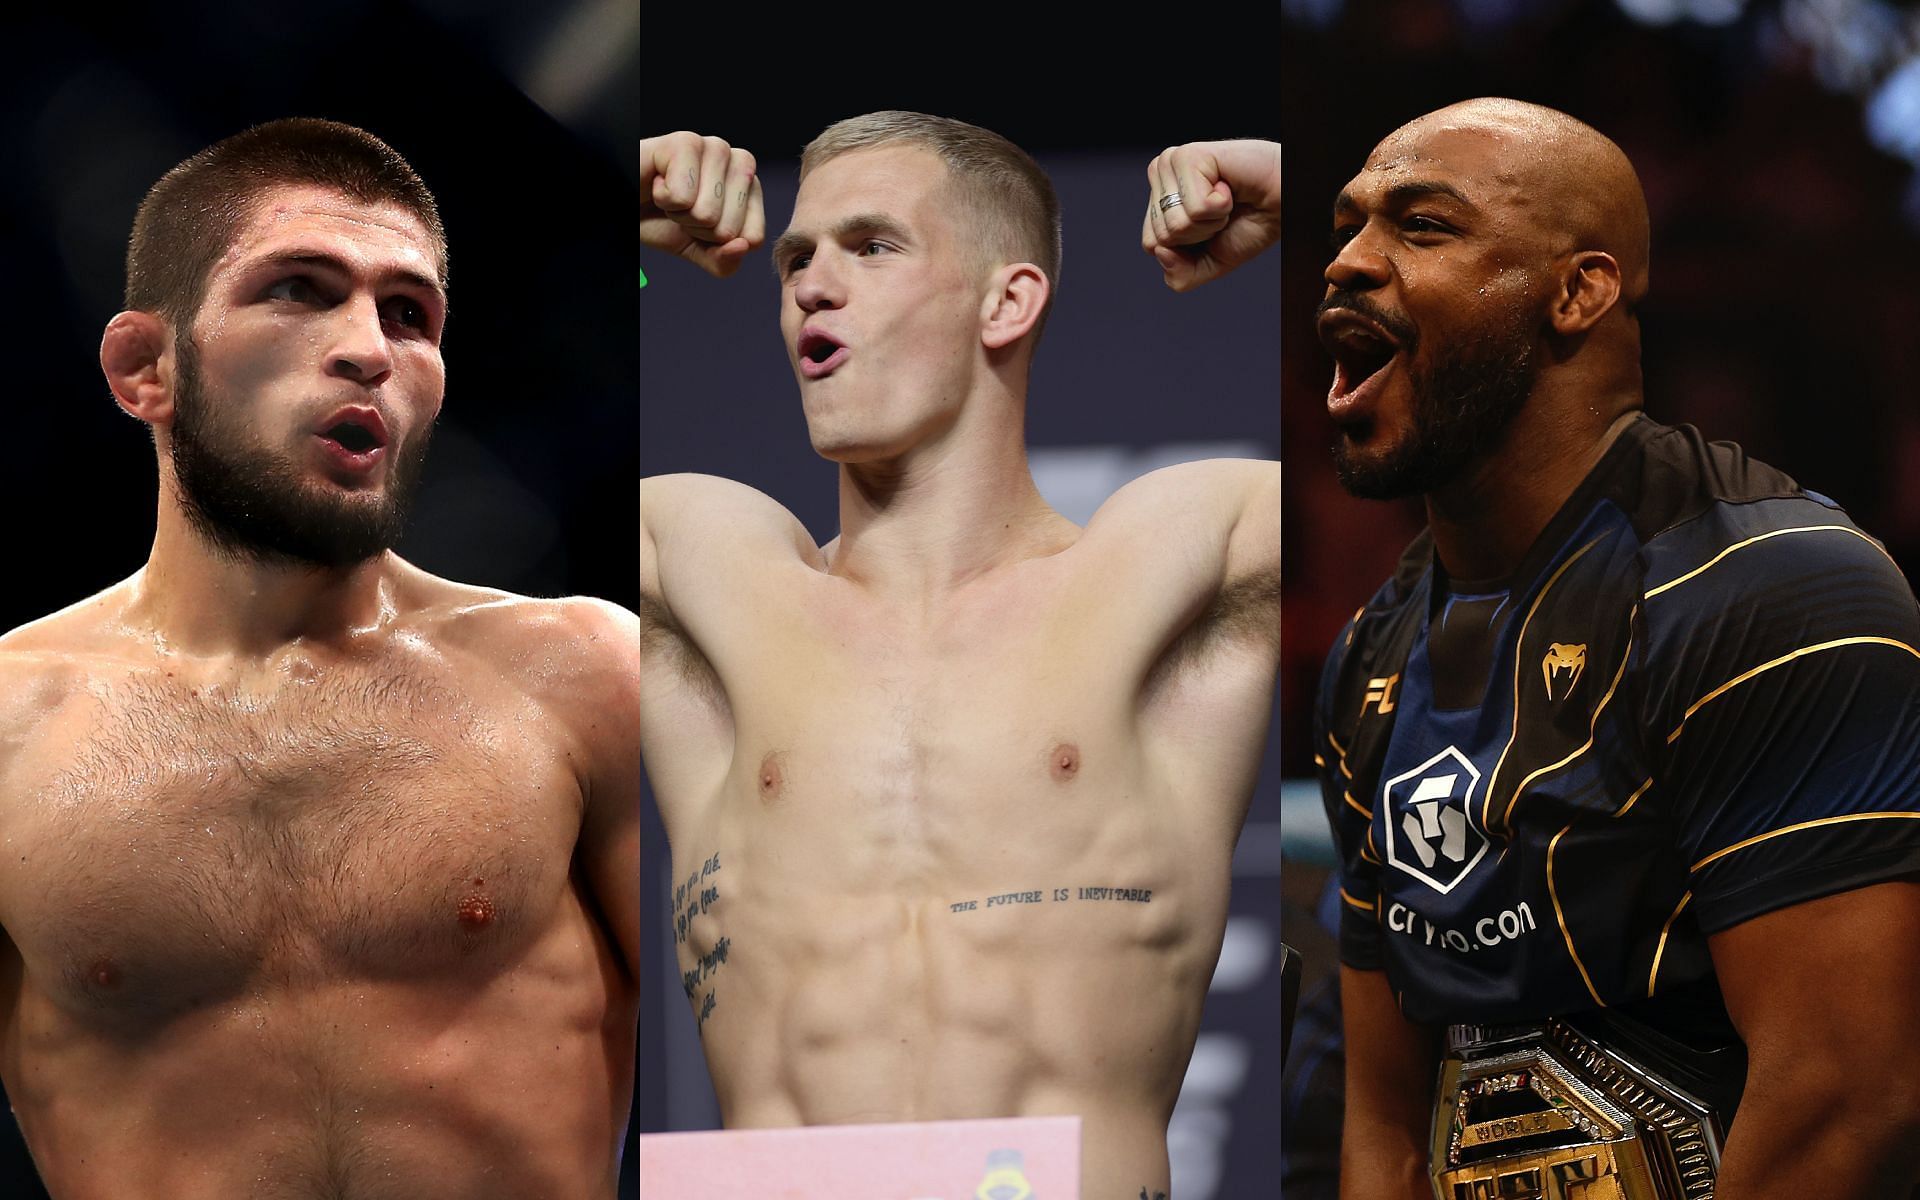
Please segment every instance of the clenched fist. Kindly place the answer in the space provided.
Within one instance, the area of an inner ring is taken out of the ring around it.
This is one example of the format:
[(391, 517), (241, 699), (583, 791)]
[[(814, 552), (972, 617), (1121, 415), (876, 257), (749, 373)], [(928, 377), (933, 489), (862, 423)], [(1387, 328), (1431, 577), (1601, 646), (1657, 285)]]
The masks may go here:
[[(1141, 246), (1158, 261), (1168, 287), (1185, 292), (1235, 269), (1275, 243), (1279, 238), (1281, 205), (1281, 152), (1279, 144), (1254, 139), (1190, 143), (1162, 151), (1148, 166), (1150, 193)], [(1162, 199), (1177, 192), (1181, 202), (1163, 208)]]
[(716, 277), (729, 276), (765, 237), (764, 201), (753, 155), (732, 146), (720, 138), (680, 131), (640, 141), (641, 245), (679, 254)]

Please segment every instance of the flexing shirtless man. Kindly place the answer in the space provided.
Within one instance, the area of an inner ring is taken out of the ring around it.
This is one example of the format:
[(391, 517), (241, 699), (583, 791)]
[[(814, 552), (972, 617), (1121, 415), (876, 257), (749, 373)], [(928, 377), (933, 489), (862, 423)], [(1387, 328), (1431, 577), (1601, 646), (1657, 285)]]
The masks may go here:
[(161, 179), (142, 205), (130, 242), (127, 308), (106, 327), (100, 361), (118, 404), (152, 428), (160, 465), (157, 531), (149, 563), (122, 584), (0, 639), (0, 1071), (38, 1167), (56, 1200), (611, 1198), (630, 1091), (637, 949), (637, 631), (631, 614), (592, 600), (534, 601), (431, 577), (388, 551), (443, 393), (444, 240), (431, 195), (395, 152), (359, 129), (289, 120), (250, 130), (200, 153)]
[[(784, 335), (815, 451), (839, 464), (840, 537), (817, 547), (794, 516), (754, 489), (708, 476), (670, 476), (642, 482), (643, 751), (675, 857), (674, 939), (725, 1122), (731, 1127), (1056, 1114), (1084, 1117), (1085, 1196), (1129, 1199), (1169, 1190), (1165, 1136), (1223, 934), (1231, 852), (1247, 808), (1271, 701), (1278, 638), (1279, 464), (1221, 460), (1160, 470), (1121, 489), (1082, 530), (1047, 506), (1031, 481), (1022, 437), (1027, 373), (1058, 265), (1058, 216), (1050, 185), (1031, 160), (996, 134), (919, 114), (877, 114), (836, 124), (807, 148), (793, 222), (774, 249)], [(1177, 287), (1216, 275), (1269, 243), (1278, 216), (1279, 152), (1264, 142), (1186, 146), (1155, 159), (1156, 199), (1145, 238)], [(753, 160), (713, 139), (678, 133), (643, 144), (643, 233), (723, 272), (754, 242)]]

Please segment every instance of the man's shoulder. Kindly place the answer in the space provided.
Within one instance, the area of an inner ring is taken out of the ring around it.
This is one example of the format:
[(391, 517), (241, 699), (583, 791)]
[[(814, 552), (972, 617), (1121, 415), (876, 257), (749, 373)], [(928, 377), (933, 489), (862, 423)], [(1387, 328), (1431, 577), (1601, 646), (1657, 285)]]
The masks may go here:
[(456, 669), (476, 673), (509, 687), (578, 736), (594, 742), (602, 731), (624, 729), (637, 709), (640, 677), (638, 617), (617, 604), (591, 597), (542, 598), (441, 581), (445, 588), (436, 603), (417, 612), (414, 626), (435, 652), (456, 663)]
[(57, 611), (21, 625), (0, 636), (0, 741), (12, 744), (40, 720), (94, 680), (123, 671), (134, 648), (114, 617), (123, 609), (128, 580)]
[(416, 610), (415, 621), (429, 639), (496, 661), (503, 669), (526, 663), (537, 655), (552, 663), (557, 655), (615, 666), (631, 665), (638, 643), (638, 616), (614, 602), (588, 596), (536, 597), (428, 576), (428, 592)]
[[(1732, 614), (1749, 623), (1758, 612), (1770, 623), (1787, 622), (1796, 630), (1813, 630), (1831, 621), (1909, 624), (1915, 607), (1910, 585), (1883, 546), (1856, 523), (1839, 503), (1748, 457), (1730, 443), (1703, 443), (1693, 430), (1666, 430), (1664, 450), (1649, 457), (1649, 476), (1669, 499), (1655, 502), (1635, 520), (1642, 534), (1639, 600), (1656, 631), (1666, 627), (1690, 637), (1703, 624), (1719, 626)], [(1684, 493), (1685, 503), (1670, 502)]]
[(1628, 429), (1611, 473), (1614, 498), (1626, 512), (1641, 540), (1650, 542), (1702, 518), (1732, 508), (1759, 506), (1758, 511), (1774, 509), (1781, 503), (1824, 499), (1804, 490), (1790, 475), (1747, 454), (1740, 445), (1727, 441), (1710, 441), (1690, 425), (1667, 426), (1644, 416)]
[(14, 627), (0, 635), (0, 672), (9, 677), (82, 669), (90, 662), (125, 656), (131, 645), (121, 618), (137, 576), (118, 583), (56, 611)]
[(1366, 693), (1397, 682), (1401, 664), (1419, 624), (1427, 592), (1423, 585), (1433, 562), (1431, 532), (1424, 530), (1404, 549), (1395, 569), (1366, 602), (1354, 611), (1333, 639), (1323, 665), (1317, 699), (1320, 720), (1331, 728), (1336, 709), (1357, 718), (1359, 703)]

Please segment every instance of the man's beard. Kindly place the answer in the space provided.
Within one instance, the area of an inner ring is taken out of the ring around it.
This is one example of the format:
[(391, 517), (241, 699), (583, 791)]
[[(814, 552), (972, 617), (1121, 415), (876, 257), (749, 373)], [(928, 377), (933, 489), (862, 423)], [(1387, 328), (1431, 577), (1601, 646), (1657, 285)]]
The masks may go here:
[(1322, 306), (1351, 308), (1380, 321), (1396, 334), (1408, 334), (1399, 347), (1409, 367), (1413, 424), (1411, 435), (1376, 458), (1363, 459), (1353, 454), (1347, 436), (1337, 436), (1332, 451), (1339, 481), (1350, 494), (1367, 499), (1391, 499), (1432, 493), (1458, 478), (1468, 466), (1497, 447), (1524, 404), (1536, 378), (1533, 314), (1524, 312), (1455, 341), (1425, 374), (1414, 374), (1409, 366), (1418, 342), (1418, 333), (1403, 321), (1393, 322), (1355, 293), (1336, 293)]
[(392, 447), (385, 493), (362, 495), (332, 492), (301, 485), (297, 466), (286, 456), (247, 444), (239, 429), (219, 417), (217, 399), (208, 396), (199, 373), (196, 349), (183, 337), (179, 354), (170, 457), (183, 506), (192, 528), (218, 552), (233, 558), (338, 569), (364, 562), (394, 545), (404, 528), (406, 512), (422, 471), (431, 426), (424, 427), (404, 444)]

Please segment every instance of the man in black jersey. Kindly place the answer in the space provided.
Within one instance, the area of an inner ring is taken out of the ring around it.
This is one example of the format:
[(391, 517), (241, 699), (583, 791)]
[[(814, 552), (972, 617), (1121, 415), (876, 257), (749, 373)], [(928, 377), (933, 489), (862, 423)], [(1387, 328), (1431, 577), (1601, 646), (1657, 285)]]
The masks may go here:
[[(1636, 309), (1648, 290), (1648, 215), (1632, 166), (1612, 142), (1564, 114), (1510, 100), (1472, 100), (1420, 118), (1383, 140), (1338, 199), (1319, 333), (1337, 363), (1328, 401), (1342, 482), (1364, 497), (1423, 496), (1430, 527), (1333, 646), (1318, 705), (1316, 759), (1342, 859), (1341, 985), (1348, 1046), (1342, 1196), (1431, 1197), (1434, 1161), (1523, 1129), (1517, 1150), (1534, 1150), (1571, 1125), (1559, 1110), (1477, 1125), (1450, 1106), (1429, 1142), (1443, 1026), (1609, 1020), (1696, 1066), (1680, 1048), (1726, 1043), (1747, 1069), (1704, 1066), (1694, 1090), (1732, 1120), (1719, 1154), (1719, 1200), (1905, 1196), (1920, 1168), (1920, 609), (1891, 559), (1834, 504), (1738, 451), (1643, 417)], [(1541, 1173), (1487, 1171), (1455, 1196), (1642, 1195), (1577, 1184), (1592, 1158)], [(1665, 1184), (1688, 1196), (1684, 1146)]]

